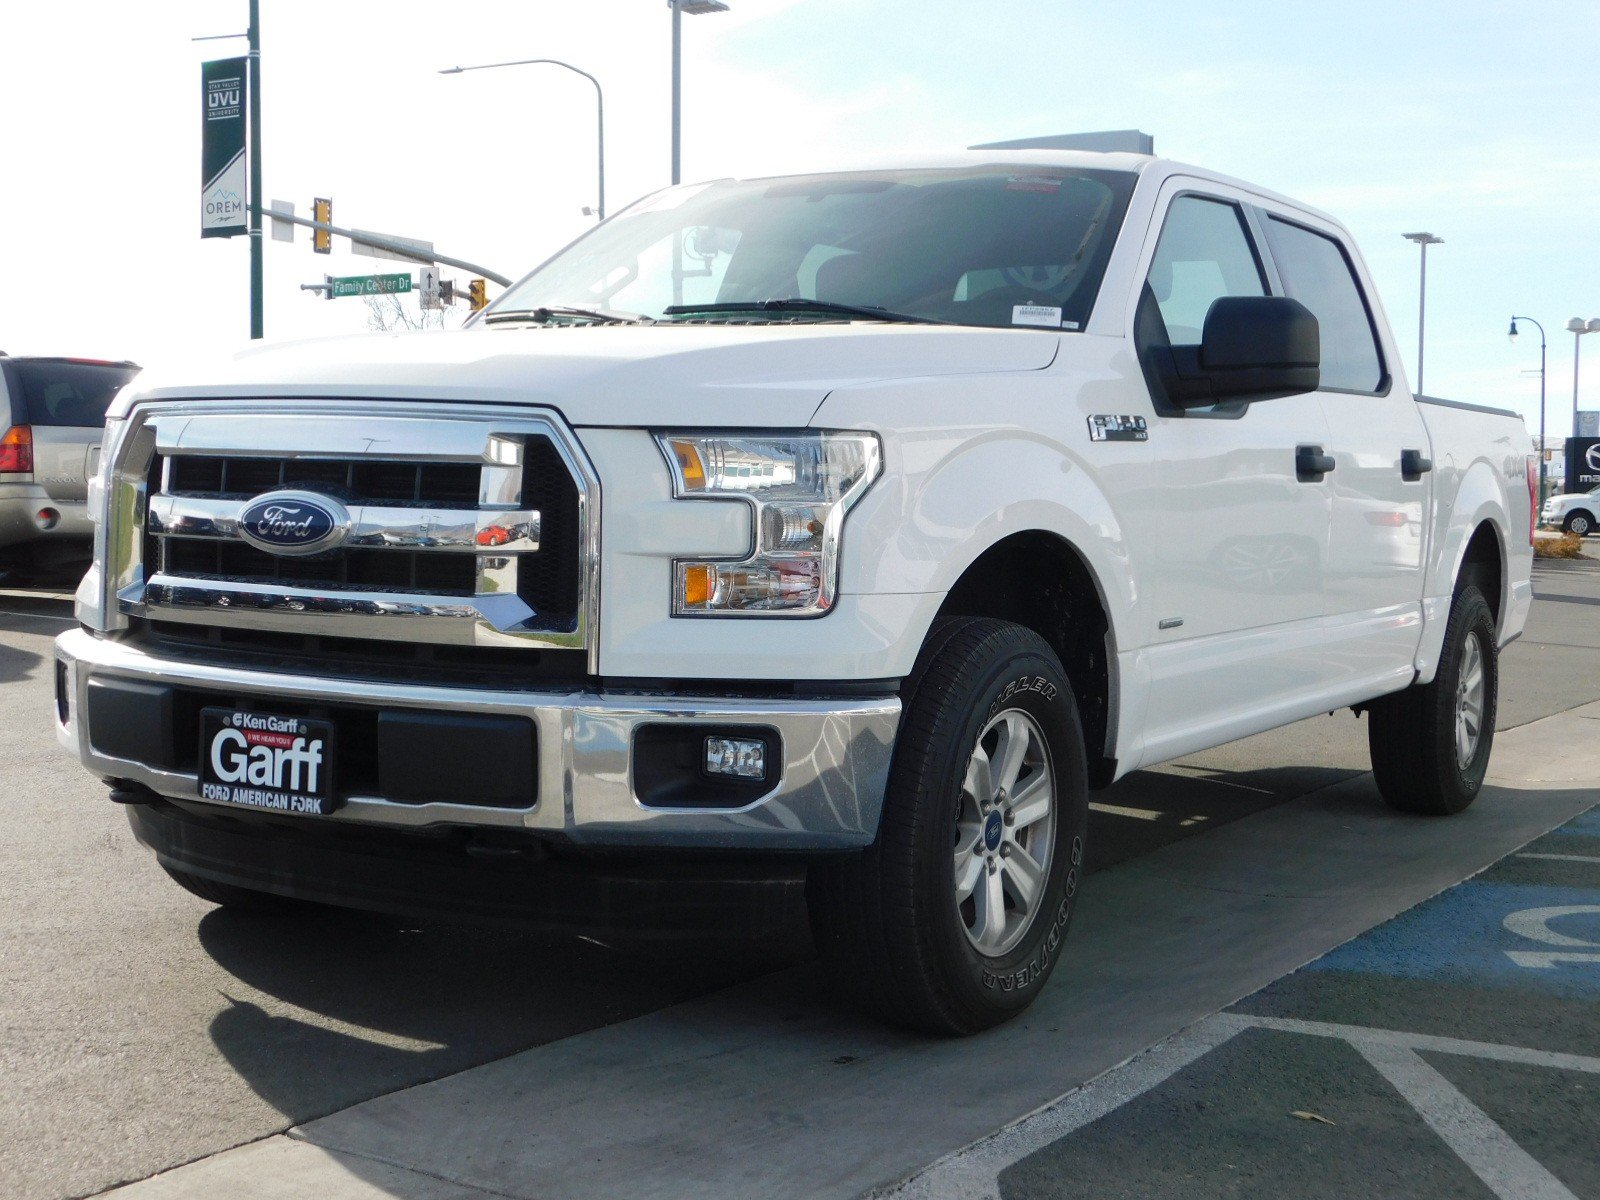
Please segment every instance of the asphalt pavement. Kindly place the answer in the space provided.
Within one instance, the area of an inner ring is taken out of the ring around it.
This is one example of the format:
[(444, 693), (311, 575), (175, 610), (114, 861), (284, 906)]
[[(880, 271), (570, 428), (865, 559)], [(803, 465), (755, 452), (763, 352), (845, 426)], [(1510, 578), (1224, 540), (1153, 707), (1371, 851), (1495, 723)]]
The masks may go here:
[[(1410, 822), (1379, 812), (1365, 772), (1365, 727), (1347, 713), (1307, 722), (1132, 776), (1094, 798), (1090, 881), (1067, 963), (1036, 1016), (989, 1037), (934, 1045), (857, 1024), (820, 998), (796, 894), (793, 919), (756, 943), (723, 929), (667, 953), (561, 938), (327, 913), (292, 921), (249, 919), (215, 910), (175, 888), (134, 841), (102, 787), (59, 753), (49, 727), (50, 638), (71, 622), (64, 597), (0, 590), (0, 807), (11, 828), (0, 854), (0, 902), (11, 916), (0, 939), (0, 1016), (8, 1035), (0, 1066), (0, 1194), (82, 1196), (202, 1159), (132, 1190), (153, 1195), (242, 1194), (226, 1153), (255, 1157), (254, 1177), (312, 1189), (259, 1195), (329, 1195), (324, 1167), (371, 1195), (685, 1194), (678, 1185), (738, 1184), (720, 1194), (850, 1195), (893, 1180), (1035, 1107), (1470, 873), (1576, 811), (1578, 788), (1534, 779), (1542, 755), (1560, 761), (1578, 707), (1600, 696), (1600, 564), (1539, 565), (1529, 632), (1503, 656), (1502, 730), (1528, 726), (1524, 748), (1508, 733), (1496, 755), (1521, 763), (1501, 805), (1476, 805), (1469, 824)], [(1196, 876), (1268, 852), (1259, 832), (1299, 841), (1306, 821), (1330, 820), (1328, 837), (1357, 837), (1365, 818), (1418, 838), (1415, 878), (1329, 915), (1327, 896), (1290, 904), (1241, 886), (1236, 916), (1259, 935), (1197, 942), (1213, 959), (1208, 972), (1191, 960), (1158, 988), (1149, 974), (1197, 930), (1164, 902), (1228, 885)], [(492, 1103), (525, 1124), (518, 1153), (478, 1143), (474, 1171), (394, 1156), (374, 1129), (411, 1129), (412, 1105), (452, 1088), (441, 1109), (422, 1109), (436, 1133), (459, 1133), (462, 1114)], [(817, 1115), (838, 1080), (852, 1097), (873, 1074), (867, 1112), (918, 1112), (927, 1134), (906, 1138), (895, 1120), (868, 1126), (837, 1156), (806, 1134), (838, 1130)], [(800, 1158), (684, 1135), (711, 1102), (749, 1099), (762, 1137), (800, 1148)], [(948, 1072), (1009, 1078), (987, 1095), (915, 1088)], [(1092, 918), (1096, 894), (1137, 908), (1139, 943), (1127, 919)], [(702, 1067), (706, 1057), (769, 1072), (768, 1086)], [(1070, 1007), (1107, 994), (1095, 975), (1126, 990), (1114, 1008)], [(678, 1084), (674, 1099), (623, 1068), (632, 1063)], [(1010, 1037), (1028, 1057), (990, 1061)], [(568, 1169), (542, 1177), (542, 1164), (569, 1151)], [(181, 1191), (200, 1178), (229, 1180), (215, 1191)], [(578, 1077), (632, 1090), (573, 1089)], [(717, 1164), (732, 1155), (744, 1163), (733, 1175)]]

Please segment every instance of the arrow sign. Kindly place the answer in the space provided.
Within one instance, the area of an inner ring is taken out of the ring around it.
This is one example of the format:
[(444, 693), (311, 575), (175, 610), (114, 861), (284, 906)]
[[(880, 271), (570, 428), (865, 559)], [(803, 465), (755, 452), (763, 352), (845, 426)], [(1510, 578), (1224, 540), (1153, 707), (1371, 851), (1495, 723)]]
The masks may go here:
[(331, 282), (331, 297), (336, 298), (410, 293), (414, 284), (410, 273), (398, 273), (351, 277), (332, 277)]

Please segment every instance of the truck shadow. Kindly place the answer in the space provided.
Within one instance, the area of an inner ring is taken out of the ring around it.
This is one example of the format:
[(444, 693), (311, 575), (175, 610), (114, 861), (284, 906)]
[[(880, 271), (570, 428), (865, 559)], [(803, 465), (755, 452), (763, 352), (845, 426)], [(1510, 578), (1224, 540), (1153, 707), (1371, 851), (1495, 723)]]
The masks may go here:
[[(631, 942), (604, 935), (557, 934), (438, 921), (424, 921), (309, 906), (298, 914), (266, 916), (214, 910), (200, 920), (199, 937), (206, 952), (242, 985), (211, 1022), (212, 1042), (253, 1090), (293, 1122), (302, 1122), (369, 1098), (658, 1009), (698, 995), (807, 962), (813, 955), (798, 882), (772, 923), (761, 930), (714, 925), (669, 943)], [(1299, 768), (1290, 787), (1278, 771), (1209, 772), (1203, 777), (1141, 771), (1091, 797), (1090, 870), (1101, 870), (1357, 773), (1346, 770)]]
[[(42, 655), (5, 645), (0, 645), (0, 685), (28, 679), (35, 675), (43, 660)], [(8, 630), (11, 626), (0, 620), (0, 630)]]
[(302, 1122), (366, 1099), (632, 1017), (805, 961), (813, 955), (799, 887), (779, 923), (759, 931), (717, 926), (670, 943), (634, 944), (592, 937), (407, 919), (309, 906), (298, 915), (251, 915), (215, 909), (200, 920), (199, 939), (208, 954), (243, 985), (213, 1019), (209, 1033), (216, 1047), (255, 1092), (293, 1122)]

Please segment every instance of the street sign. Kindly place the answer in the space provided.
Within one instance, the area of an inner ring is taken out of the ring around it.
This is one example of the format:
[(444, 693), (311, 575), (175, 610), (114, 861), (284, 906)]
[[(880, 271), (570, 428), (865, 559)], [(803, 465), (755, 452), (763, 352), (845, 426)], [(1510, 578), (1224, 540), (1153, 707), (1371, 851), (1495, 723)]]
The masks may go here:
[[(351, 240), (351, 252), (358, 255), (402, 261), (432, 263), (433, 245), (432, 241), (400, 237), (376, 231), (365, 231), (358, 229), (352, 229), (354, 236)], [(416, 247), (420, 254), (411, 256), (365, 243), (359, 240), (363, 232), (388, 241)]]
[[(271, 235), (274, 240), (293, 243), (295, 226), (291, 222), (280, 220), (275, 215), (271, 221)], [(272, 200), (269, 205), (273, 213), (281, 213), (290, 216), (294, 216), (294, 206), (292, 202), (277, 200)]]
[(430, 310), (441, 309), (439, 268), (435, 266), (425, 266), (419, 269), (418, 289), (420, 293), (420, 308)]
[(413, 281), (410, 273), (400, 273), (350, 277), (331, 277), (331, 298), (367, 296), (408, 293), (412, 291)]

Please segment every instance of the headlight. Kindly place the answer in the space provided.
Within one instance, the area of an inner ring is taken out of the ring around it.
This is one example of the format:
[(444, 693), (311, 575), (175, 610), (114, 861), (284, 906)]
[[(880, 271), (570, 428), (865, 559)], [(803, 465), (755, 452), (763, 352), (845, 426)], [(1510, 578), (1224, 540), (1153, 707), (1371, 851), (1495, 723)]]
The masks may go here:
[(882, 463), (878, 439), (871, 433), (802, 432), (791, 434), (656, 434), (672, 473), (675, 496), (680, 499), (739, 499), (753, 505), (755, 544), (753, 554), (741, 561), (675, 560), (673, 615), (818, 616), (832, 609), (837, 588), (839, 542), (845, 515), (878, 475)]

